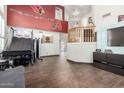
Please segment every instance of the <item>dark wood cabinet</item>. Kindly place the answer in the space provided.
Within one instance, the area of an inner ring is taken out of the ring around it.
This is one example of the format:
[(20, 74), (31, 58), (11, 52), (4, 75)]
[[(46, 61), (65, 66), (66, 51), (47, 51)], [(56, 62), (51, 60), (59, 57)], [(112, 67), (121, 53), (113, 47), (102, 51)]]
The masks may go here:
[(93, 52), (93, 62), (94, 60), (93, 64), (95, 67), (100, 68), (104, 70), (106, 70), (117, 74), (124, 75), (124, 55), (118, 54), (112, 54), (100, 52)]
[(106, 54), (104, 53), (94, 52), (93, 55), (94, 60), (99, 62), (103, 61), (101, 62), (106, 62)]
[(108, 62), (116, 65), (124, 66), (124, 55), (114, 54), (112, 54), (108, 56)]

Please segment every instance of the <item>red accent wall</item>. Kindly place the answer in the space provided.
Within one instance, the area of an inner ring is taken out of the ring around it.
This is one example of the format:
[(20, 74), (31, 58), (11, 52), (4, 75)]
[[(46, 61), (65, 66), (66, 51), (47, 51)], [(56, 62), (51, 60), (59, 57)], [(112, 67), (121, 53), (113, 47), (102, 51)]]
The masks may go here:
[[(8, 5), (7, 8), (7, 25), (10, 26), (22, 27), (36, 29), (44, 30), (49, 31), (61, 32), (65, 32), (66, 33), (68, 29), (68, 22), (66, 21), (64, 21), (64, 7), (59, 5), (42, 5), (43, 9), (44, 9), (45, 13), (42, 15), (35, 13), (29, 5)], [(57, 20), (55, 18), (55, 7), (58, 7), (62, 9), (63, 13), (63, 21)], [(15, 10), (23, 12), (23, 13), (32, 15), (38, 17), (42, 17), (42, 19), (37, 19), (30, 16), (28, 16), (22, 15), (14, 11), (10, 11), (11, 9), (15, 9)], [(58, 26), (56, 29), (53, 29), (53, 25), (57, 23), (59, 23), (61, 27)]]

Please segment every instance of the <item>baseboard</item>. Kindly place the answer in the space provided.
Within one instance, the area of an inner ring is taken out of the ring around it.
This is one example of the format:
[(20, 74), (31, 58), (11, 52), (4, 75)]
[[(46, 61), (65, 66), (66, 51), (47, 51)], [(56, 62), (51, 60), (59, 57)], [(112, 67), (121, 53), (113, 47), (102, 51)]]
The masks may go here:
[(94, 63), (89, 63), (83, 62), (85, 63), (81, 62), (77, 62), (69, 59), (65, 59), (69, 62), (71, 62), (81, 64), (91, 64), (92, 65)]
[(59, 55), (48, 55), (46, 56), (42, 56), (39, 58), (50, 57), (61, 56)]

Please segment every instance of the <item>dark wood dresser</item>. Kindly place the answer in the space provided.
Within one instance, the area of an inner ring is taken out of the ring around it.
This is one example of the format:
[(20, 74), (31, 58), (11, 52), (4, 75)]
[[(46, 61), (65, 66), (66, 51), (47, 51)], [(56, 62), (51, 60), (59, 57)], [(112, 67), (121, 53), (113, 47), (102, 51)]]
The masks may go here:
[(112, 72), (116, 74), (123, 75), (124, 77), (124, 55), (120, 54), (113, 54), (101, 52), (93, 52), (93, 65), (98, 68), (108, 71)]

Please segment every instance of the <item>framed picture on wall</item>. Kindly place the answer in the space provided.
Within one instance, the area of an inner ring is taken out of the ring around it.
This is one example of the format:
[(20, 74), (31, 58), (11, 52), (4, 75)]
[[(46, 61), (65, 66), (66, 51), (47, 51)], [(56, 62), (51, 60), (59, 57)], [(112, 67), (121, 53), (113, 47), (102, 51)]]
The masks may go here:
[(48, 35), (43, 35), (43, 37), (41, 41), (41, 43), (53, 43), (53, 36), (51, 35), (52, 36)]

